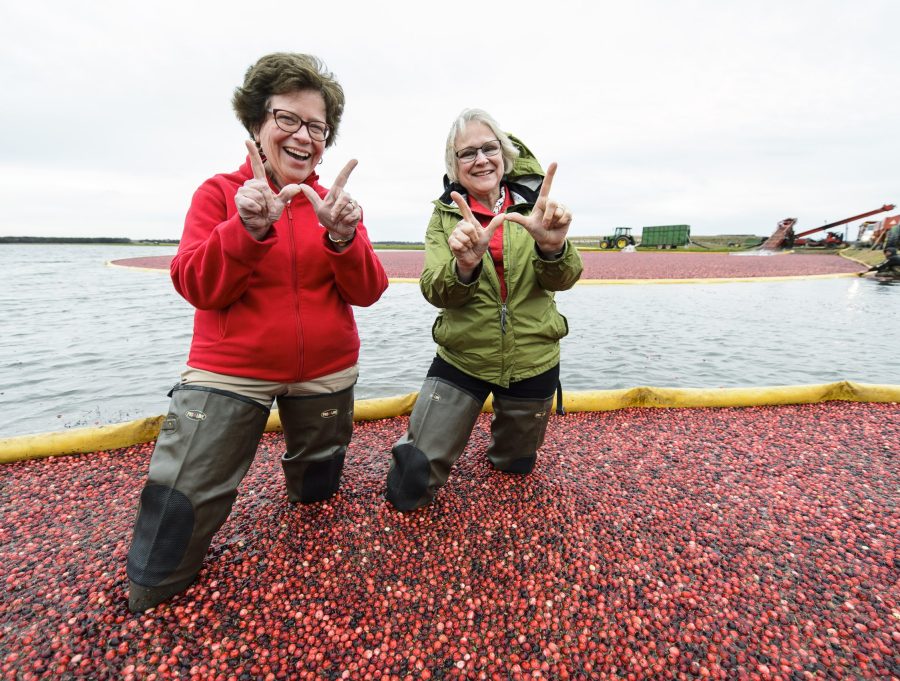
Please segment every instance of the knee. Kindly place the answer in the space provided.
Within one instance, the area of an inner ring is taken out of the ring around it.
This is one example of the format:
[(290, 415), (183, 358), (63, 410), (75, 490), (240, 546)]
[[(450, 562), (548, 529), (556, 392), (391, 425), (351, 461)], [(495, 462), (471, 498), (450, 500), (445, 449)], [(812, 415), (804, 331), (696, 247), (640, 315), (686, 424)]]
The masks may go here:
[(334, 496), (338, 491), (345, 459), (346, 447), (341, 447), (333, 455), (326, 459), (320, 459), (309, 461), (295, 461), (286, 457), (281, 458), (286, 479), (289, 502), (307, 504), (326, 500)]
[(163, 485), (147, 484), (142, 491), (138, 516), (134, 530), (134, 534), (127, 561), (127, 574), (132, 581), (144, 586), (157, 586), (179, 567), (190, 543), (195, 524), (195, 515), (192, 503), (184, 494), (175, 489)]

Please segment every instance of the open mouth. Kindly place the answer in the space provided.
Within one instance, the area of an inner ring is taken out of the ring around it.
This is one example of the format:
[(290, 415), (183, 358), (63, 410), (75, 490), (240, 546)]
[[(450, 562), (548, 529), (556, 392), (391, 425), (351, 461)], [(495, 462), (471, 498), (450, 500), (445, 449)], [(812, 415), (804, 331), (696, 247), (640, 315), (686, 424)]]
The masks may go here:
[(297, 150), (290, 149), (285, 147), (283, 150), (285, 154), (294, 159), (303, 162), (307, 161), (311, 158), (311, 154)]

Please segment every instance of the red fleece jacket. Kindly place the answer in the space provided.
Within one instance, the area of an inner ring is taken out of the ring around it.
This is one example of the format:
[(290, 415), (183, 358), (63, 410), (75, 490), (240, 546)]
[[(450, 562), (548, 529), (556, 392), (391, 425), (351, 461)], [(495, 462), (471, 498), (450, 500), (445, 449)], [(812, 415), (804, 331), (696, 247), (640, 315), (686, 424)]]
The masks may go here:
[[(387, 278), (361, 221), (351, 245), (341, 254), (331, 248), (308, 200), (302, 193), (295, 197), (263, 241), (255, 241), (243, 226), (234, 203), (235, 191), (253, 176), (249, 160), (235, 173), (217, 175), (203, 183), (194, 194), (179, 248), (169, 270), (176, 289), (196, 310), (188, 366), (224, 374), (282, 382), (304, 381), (345, 369), (357, 363), (360, 342), (351, 306), (369, 306), (376, 302), (388, 286)], [(314, 173), (306, 182), (322, 197), (327, 193)]]

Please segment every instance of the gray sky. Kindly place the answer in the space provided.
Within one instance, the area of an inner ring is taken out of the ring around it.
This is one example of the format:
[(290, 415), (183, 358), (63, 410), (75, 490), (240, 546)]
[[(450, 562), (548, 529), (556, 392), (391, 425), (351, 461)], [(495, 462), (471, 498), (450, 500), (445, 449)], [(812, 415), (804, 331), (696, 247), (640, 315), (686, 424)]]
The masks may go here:
[(900, 39), (900, 3), (895, 0), (659, 0), (388, 2), (159, 1), (155, 2), (29, 0), (0, 8), (0, 71), (3, 75), (3, 105), (0, 109), (0, 235), (179, 237), (185, 211), (195, 187), (212, 174), (234, 170), (243, 161), (245, 133), (230, 109), (230, 97), (250, 63), (272, 51), (310, 52), (321, 57), (342, 83), (348, 99), (340, 135), (319, 170), (326, 187), (349, 158), (360, 159), (347, 188), (363, 206), (372, 240), (421, 240), (443, 173), (443, 144), (452, 119), (465, 107), (483, 107), (525, 142), (544, 163), (559, 162), (553, 194), (573, 210), (572, 235), (600, 235), (619, 225), (691, 224), (693, 234), (770, 234), (780, 219), (793, 215), (800, 231), (900, 201)]

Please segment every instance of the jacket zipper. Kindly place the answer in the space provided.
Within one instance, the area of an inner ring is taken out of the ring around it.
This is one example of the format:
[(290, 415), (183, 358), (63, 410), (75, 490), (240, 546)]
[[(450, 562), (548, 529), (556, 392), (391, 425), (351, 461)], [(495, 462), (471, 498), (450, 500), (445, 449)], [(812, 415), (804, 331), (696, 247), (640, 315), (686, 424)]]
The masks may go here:
[(297, 369), (296, 380), (299, 381), (303, 374), (302, 330), (302, 325), (301, 321), (298, 276), (295, 255), (296, 251), (295, 244), (294, 226), (291, 206), (289, 202), (285, 208), (288, 218), (289, 225), (291, 274), (292, 288), (295, 303), (294, 310), (297, 332)]
[(501, 377), (505, 375), (507, 370), (506, 361), (507, 356), (505, 339), (508, 314), (508, 310), (507, 301), (511, 298), (511, 293), (509, 285), (509, 274), (512, 264), (512, 254), (510, 246), (511, 234), (506, 222), (504, 222), (503, 229), (502, 252), (502, 256), (504, 260), (503, 277), (506, 282), (506, 301), (502, 297), (503, 288), (498, 276), (498, 296), (501, 300), (500, 317), (501, 339)]
[[(504, 261), (503, 276), (506, 283), (506, 289), (507, 301), (509, 300), (511, 296), (509, 272), (511, 271), (513, 263), (512, 261), (513, 255), (510, 246), (511, 236), (509, 230), (504, 222), (503, 239), (503, 253)], [(501, 300), (501, 314), (500, 318), (502, 335), (506, 335), (506, 326), (508, 311), (507, 303), (506, 301), (502, 300), (502, 284), (499, 293)]]

